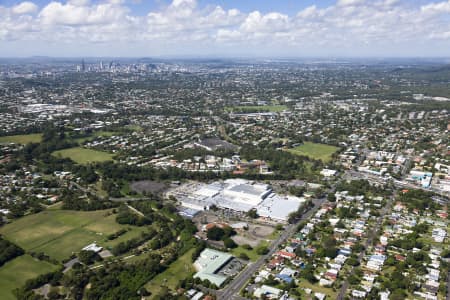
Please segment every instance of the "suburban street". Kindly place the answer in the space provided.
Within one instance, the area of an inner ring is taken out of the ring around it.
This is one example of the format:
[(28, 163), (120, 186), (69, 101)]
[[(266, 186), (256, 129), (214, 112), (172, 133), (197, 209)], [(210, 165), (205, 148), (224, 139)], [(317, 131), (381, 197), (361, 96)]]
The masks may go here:
[[(393, 202), (395, 195), (390, 198), (390, 199), (386, 206), (382, 209), (380, 215), (377, 220), (376, 226), (370, 232), (366, 241), (364, 245), (364, 249), (358, 256), (358, 262), (361, 263), (361, 260), (364, 258), (367, 248), (372, 244), (377, 232), (378, 232), (382, 223), (387, 212), (389, 212)], [(337, 300), (342, 300), (345, 296), (349, 285), (348, 278), (343, 284), (341, 288), (337, 297)], [(351, 276), (354, 272), (354, 268), (352, 268), (352, 270), (347, 278)]]
[(313, 200), (314, 207), (310, 209), (303, 215), (299, 221), (294, 224), (288, 225), (285, 230), (271, 245), (267, 254), (262, 256), (255, 262), (248, 265), (241, 273), (237, 275), (229, 285), (222, 290), (217, 292), (218, 299), (233, 299), (237, 300), (239, 299), (244, 299), (238, 295), (237, 295), (251, 277), (262, 267), (265, 262), (267, 258), (271, 257), (278, 249), (279, 245), (283, 243), (293, 234), (297, 227), (300, 222), (309, 218), (316, 212), (325, 201), (325, 198), (322, 198)]

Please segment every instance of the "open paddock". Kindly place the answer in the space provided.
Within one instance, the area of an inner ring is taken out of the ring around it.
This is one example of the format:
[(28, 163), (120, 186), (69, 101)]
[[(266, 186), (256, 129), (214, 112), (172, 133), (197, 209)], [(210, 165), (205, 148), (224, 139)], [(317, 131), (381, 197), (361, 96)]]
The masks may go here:
[[(78, 252), (85, 246), (93, 242), (97, 242), (101, 246), (106, 247), (113, 246), (122, 241), (130, 239), (137, 236), (142, 232), (142, 228), (128, 225), (121, 225), (115, 222), (115, 215), (111, 214), (111, 210), (94, 211), (90, 212), (62, 210), (47, 210), (36, 214), (26, 216), (4, 226), (0, 229), (0, 233), (10, 240), (28, 251), (43, 252), (51, 257), (61, 261), (69, 257), (73, 252)], [(128, 229), (127, 233), (115, 240), (107, 241), (106, 236), (122, 229)]]
[(45, 261), (40, 261), (28, 255), (23, 255), (8, 262), (0, 268), (0, 294), (2, 300), (15, 300), (16, 298), (13, 294), (13, 290), (22, 286), (29, 279), (35, 278), (39, 275), (57, 270), (58, 266), (57, 266)]
[(51, 154), (57, 157), (68, 158), (79, 164), (87, 164), (91, 163), (109, 161), (113, 160), (113, 154), (101, 151), (79, 147), (73, 147), (75, 148), (70, 148), (56, 151)]
[(332, 154), (339, 150), (339, 148), (331, 145), (322, 144), (309, 142), (304, 142), (303, 144), (294, 148), (286, 150), (289, 152), (298, 155), (308, 156), (308, 157), (326, 162), (332, 160)]
[(154, 277), (154, 278), (145, 285), (145, 288), (152, 293), (153, 296), (156, 296), (161, 290), (162, 286), (166, 286), (174, 291), (180, 281), (186, 278), (191, 274), (195, 272), (193, 265), (192, 259), (192, 255), (195, 249), (191, 249), (179, 258), (174, 262), (163, 272)]
[(33, 143), (37, 143), (41, 142), (42, 138), (42, 134), (38, 133), (34, 134), (17, 135), (7, 136), (1, 136), (0, 139), (0, 144), (7, 143), (24, 144)]

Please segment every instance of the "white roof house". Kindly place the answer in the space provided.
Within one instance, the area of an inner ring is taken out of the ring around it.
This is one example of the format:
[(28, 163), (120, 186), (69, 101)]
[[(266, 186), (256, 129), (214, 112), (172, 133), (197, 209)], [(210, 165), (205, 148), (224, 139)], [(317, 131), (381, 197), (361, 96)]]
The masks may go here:
[(88, 245), (81, 249), (84, 251), (92, 251), (97, 253), (103, 250), (103, 247), (99, 246), (94, 242), (94, 243)]

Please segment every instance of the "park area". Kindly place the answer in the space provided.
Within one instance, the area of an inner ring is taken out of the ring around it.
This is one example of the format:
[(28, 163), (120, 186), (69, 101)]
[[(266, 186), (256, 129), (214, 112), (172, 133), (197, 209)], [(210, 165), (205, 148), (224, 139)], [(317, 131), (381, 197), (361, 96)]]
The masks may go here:
[(27, 280), (52, 271), (54, 271), (59, 267), (48, 262), (38, 260), (28, 255), (23, 255), (8, 262), (0, 268), (0, 294), (2, 300), (15, 300), (16, 298), (13, 294), (13, 290), (24, 285)]
[(56, 151), (52, 153), (55, 157), (69, 158), (75, 162), (79, 164), (87, 164), (96, 162), (100, 162), (109, 161), (113, 160), (113, 154), (101, 151), (79, 147), (73, 147), (75, 148), (70, 148)]
[(42, 136), (42, 134), (38, 133), (36, 134), (14, 135), (10, 136), (1, 136), (0, 139), (0, 144), (7, 143), (24, 144), (33, 143), (37, 143), (41, 142)]
[[(121, 225), (115, 222), (116, 215), (112, 214), (111, 210), (93, 211), (88, 212), (63, 210), (46, 210), (42, 212), (24, 217), (4, 226), (0, 230), (0, 234), (4, 235), (7, 239), (23, 248), (27, 251), (39, 252), (43, 252), (51, 257), (60, 261), (64, 259), (69, 258), (72, 253), (78, 252), (85, 246), (93, 242), (97, 242), (101, 246), (106, 248), (114, 246), (120, 242), (139, 236), (144, 229), (128, 225)], [(127, 229), (128, 231), (115, 240), (108, 241), (106, 236), (122, 229)]]
[(162, 287), (165, 286), (174, 291), (180, 281), (186, 278), (191, 274), (195, 272), (193, 265), (192, 259), (192, 255), (195, 249), (191, 249), (179, 258), (174, 262), (163, 272), (159, 274), (146, 284), (145, 288), (153, 294), (151, 295), (158, 295), (161, 291)]
[(317, 143), (308, 142), (304, 142), (303, 144), (292, 149), (286, 150), (291, 153), (299, 155), (307, 156), (314, 159), (321, 160), (325, 162), (332, 160), (332, 154), (339, 150), (339, 148), (335, 146)]

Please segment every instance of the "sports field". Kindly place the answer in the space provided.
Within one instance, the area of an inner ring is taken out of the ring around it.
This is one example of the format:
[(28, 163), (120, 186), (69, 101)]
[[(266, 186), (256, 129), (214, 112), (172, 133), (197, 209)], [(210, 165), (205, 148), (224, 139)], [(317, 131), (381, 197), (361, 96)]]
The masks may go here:
[(66, 149), (56, 151), (52, 153), (55, 156), (59, 156), (65, 158), (69, 158), (77, 163), (82, 164), (87, 164), (95, 162), (100, 162), (113, 160), (113, 155), (109, 153), (101, 151), (79, 147), (72, 148)]
[(0, 137), (0, 144), (3, 143), (12, 143), (21, 144), (34, 143), (38, 143), (40, 142), (42, 138), (42, 134), (38, 133), (36, 134), (16, 135), (8, 136), (4, 136)]
[(258, 106), (254, 105), (256, 106), (240, 106), (226, 107), (225, 110), (229, 112), (234, 112), (238, 113), (240, 112), (244, 113), (259, 112), (280, 112), (288, 109), (289, 108), (285, 105), (270, 105)]
[(159, 274), (146, 284), (145, 288), (149, 291), (155, 296), (160, 292), (163, 285), (173, 290), (175, 289), (180, 280), (187, 278), (190, 274), (195, 272), (192, 261), (192, 254), (195, 249), (191, 249), (179, 258), (168, 267), (164, 272)]
[(12, 292), (15, 289), (20, 287), (29, 279), (37, 277), (39, 275), (53, 271), (54, 271), (59, 267), (57, 266), (45, 261), (40, 261), (28, 255), (23, 255), (12, 260), (8, 262), (0, 268), (0, 295), (2, 300), (14, 300), (16, 299)]
[[(111, 215), (109, 210), (87, 212), (62, 210), (48, 210), (35, 214), (26, 216), (15, 221), (0, 228), (0, 234), (4, 235), (7, 239), (20, 246), (28, 251), (43, 252), (53, 258), (60, 260), (67, 258), (74, 252), (78, 252), (85, 246), (95, 241), (103, 247), (113, 246), (119, 242), (138, 236), (143, 229), (136, 227), (117, 224), (115, 221), (115, 215)], [(130, 228), (127, 233), (115, 240), (111, 241), (106, 241), (106, 236), (116, 232), (124, 228)]]
[(292, 149), (286, 150), (294, 154), (307, 156), (312, 158), (321, 160), (325, 162), (331, 160), (332, 156), (332, 154), (336, 152), (339, 148), (334, 146), (323, 144), (308, 142), (306, 142), (301, 145)]

